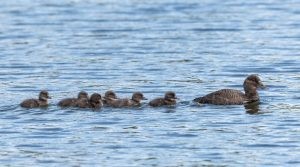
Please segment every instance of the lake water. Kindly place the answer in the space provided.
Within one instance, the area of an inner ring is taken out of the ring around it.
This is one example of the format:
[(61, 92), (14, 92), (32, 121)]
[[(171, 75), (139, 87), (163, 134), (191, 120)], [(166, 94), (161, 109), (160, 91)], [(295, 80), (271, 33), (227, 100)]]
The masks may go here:
[[(187, 1), (171, 0), (158, 1), (118, 0), (58, 0), (48, 1), (26, 0), (0, 1), (0, 139), (0, 166), (175, 166), (199, 166), (203, 165), (224, 166), (300, 166), (300, 88), (299, 84), (300, 78), (300, 3), (295, 0), (281, 1), (277, 0), (259, 1), (191, 0)], [(98, 92), (102, 94), (109, 89), (116, 91), (119, 97), (130, 97), (133, 91), (142, 91), (149, 100), (162, 95), (169, 90), (175, 91), (180, 99), (176, 107), (164, 108), (151, 108), (146, 105), (136, 109), (120, 109), (104, 108), (100, 111), (73, 109), (61, 109), (55, 105), (61, 98), (76, 96), (81, 89), (89, 93)], [(232, 106), (196, 105), (191, 102), (194, 98), (222, 88), (230, 88), (242, 90), (242, 83), (248, 74), (259, 74), (267, 89), (260, 91), (261, 103), (249, 108), (242, 106)], [(36, 97), (41, 89), (47, 89), (52, 97), (49, 109), (21, 109), (18, 104), (25, 98)]]

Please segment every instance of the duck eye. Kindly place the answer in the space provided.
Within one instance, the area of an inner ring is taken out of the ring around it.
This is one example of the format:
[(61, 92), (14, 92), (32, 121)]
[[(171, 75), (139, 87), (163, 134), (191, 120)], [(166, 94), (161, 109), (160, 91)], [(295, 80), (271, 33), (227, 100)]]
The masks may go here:
[(260, 79), (256, 77), (255, 80), (256, 83), (260, 83)]

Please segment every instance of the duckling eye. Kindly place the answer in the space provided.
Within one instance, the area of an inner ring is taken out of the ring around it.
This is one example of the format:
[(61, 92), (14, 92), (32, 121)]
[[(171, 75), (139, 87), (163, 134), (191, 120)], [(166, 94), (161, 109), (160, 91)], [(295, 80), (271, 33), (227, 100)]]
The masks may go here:
[(257, 76), (255, 79), (256, 84), (257, 83), (261, 82), (260, 81), (260, 80)]

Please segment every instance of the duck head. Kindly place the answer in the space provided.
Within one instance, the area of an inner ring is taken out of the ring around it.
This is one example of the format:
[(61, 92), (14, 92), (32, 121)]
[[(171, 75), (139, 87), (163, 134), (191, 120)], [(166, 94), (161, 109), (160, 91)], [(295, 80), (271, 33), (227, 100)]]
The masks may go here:
[(51, 99), (51, 97), (49, 95), (48, 91), (43, 90), (43, 92), (42, 90), (39, 94), (39, 100), (43, 101), (47, 101), (47, 99)]
[(170, 101), (177, 101), (175, 100), (179, 98), (177, 98), (175, 93), (171, 91), (169, 91), (165, 93), (165, 95), (164, 99)]
[(141, 92), (135, 92), (132, 96), (132, 100), (138, 102), (140, 102), (142, 100), (147, 100), (147, 98), (145, 98)]

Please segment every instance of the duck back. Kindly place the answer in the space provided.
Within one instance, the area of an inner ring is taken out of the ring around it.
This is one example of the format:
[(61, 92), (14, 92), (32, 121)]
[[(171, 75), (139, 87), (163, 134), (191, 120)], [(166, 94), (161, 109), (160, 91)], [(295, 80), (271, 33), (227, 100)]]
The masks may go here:
[(194, 99), (194, 101), (200, 103), (205, 104), (205, 103), (209, 104), (224, 105), (236, 105), (243, 104), (246, 100), (245, 94), (242, 92), (238, 90), (228, 89), (222, 89), (208, 94), (202, 97), (201, 97)]
[(157, 98), (149, 102), (149, 105), (153, 107), (157, 107), (165, 105), (165, 99), (163, 98)]
[(37, 99), (26, 99), (28, 100), (24, 100), (20, 105), (21, 107), (28, 108), (32, 108), (39, 107), (39, 103)]
[(140, 105), (138, 104), (140, 103), (136, 103), (129, 99), (119, 99), (112, 101), (111, 106), (114, 107), (118, 108), (123, 107), (132, 107)]
[(63, 99), (57, 104), (61, 107), (69, 107), (77, 105), (76, 104), (77, 99), (75, 98), (66, 98), (64, 99)]
[(76, 99), (75, 106), (75, 107), (84, 108), (89, 108), (90, 107), (89, 100), (87, 99), (78, 99), (77, 101)]

